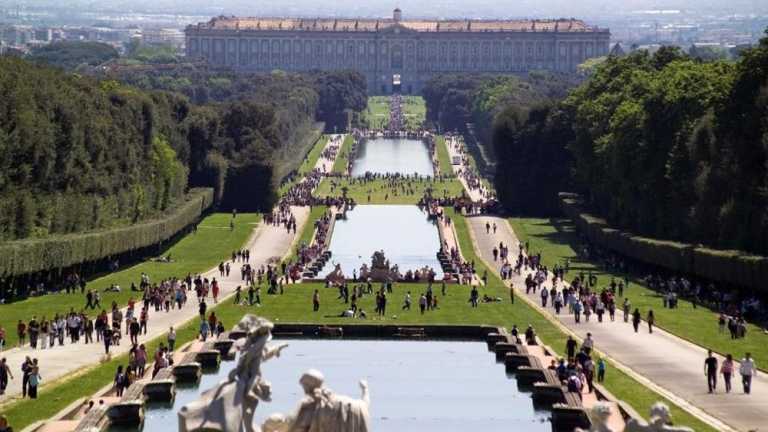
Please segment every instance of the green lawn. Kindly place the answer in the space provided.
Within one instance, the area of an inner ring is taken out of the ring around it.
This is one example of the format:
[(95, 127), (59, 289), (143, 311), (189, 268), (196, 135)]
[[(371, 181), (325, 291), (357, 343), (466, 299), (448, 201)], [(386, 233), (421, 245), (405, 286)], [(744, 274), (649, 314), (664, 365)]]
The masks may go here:
[(368, 98), (368, 104), (366, 109), (363, 113), (365, 120), (367, 123), (369, 128), (374, 129), (383, 129), (388, 125), (390, 112), (389, 109), (389, 96), (372, 96)]
[[(532, 323), (543, 342), (556, 349), (564, 347), (565, 335), (542, 315), (519, 299), (513, 305), (509, 301), (508, 288), (489, 270), (489, 285), (480, 288), (482, 294), (503, 298), (503, 302), (482, 304), (476, 310), (470, 307), (468, 301), (470, 287), (448, 284), (445, 297), (440, 292), (440, 283), (433, 288), (439, 299), (439, 309), (421, 315), (416, 307), (408, 312), (401, 309), (403, 298), (409, 290), (414, 298), (427, 288), (422, 284), (395, 284), (394, 293), (389, 295), (387, 314), (381, 317), (374, 316), (374, 296), (365, 296), (357, 303), (370, 317), (364, 321), (337, 317), (346, 307), (337, 297), (337, 290), (324, 288), (322, 284), (300, 284), (287, 286), (284, 295), (264, 295), (262, 307), (234, 305), (231, 301), (220, 303), (213, 309), (227, 327), (233, 326), (245, 313), (254, 313), (268, 318), (277, 323), (373, 323), (388, 324), (399, 323), (499, 325), (509, 327), (513, 324), (523, 327)], [(83, 372), (77, 377), (78, 385), (72, 385), (71, 379), (43, 386), (39, 401), (26, 400), (4, 407), (3, 411), (9, 418), (13, 426), (19, 430), (37, 420), (47, 418), (78, 398), (92, 393), (111, 381), (116, 365), (126, 363), (124, 356)], [(644, 414), (651, 404), (663, 398), (609, 366), (605, 386), (618, 397), (623, 399)], [(474, 261), (479, 274), (487, 270), (475, 253), (466, 220), (451, 209), (446, 209), (448, 215), (453, 219), (462, 253), (467, 260)], [(713, 430), (667, 401), (677, 424), (689, 425), (699, 432)], [(179, 330), (179, 344), (194, 337), (196, 332), (196, 319)], [(321, 306), (319, 312), (312, 312), (312, 293), (316, 288), (321, 292)], [(301, 233), (301, 238), (311, 238), (311, 227)], [(501, 371), (499, 379), (504, 379)]]
[(327, 135), (322, 135), (313, 146), (300, 165), (297, 170), (297, 174), (292, 181), (287, 182), (280, 187), (277, 194), (280, 196), (286, 193), (297, 182), (302, 179), (304, 175), (311, 171), (315, 167), (328, 140), (329, 139)]
[(453, 175), (453, 169), (449, 152), (447, 146), (445, 138), (442, 136), (438, 136), (435, 138), (436, 152), (438, 160), (438, 164), (440, 173), (444, 175)]
[(348, 133), (345, 137), (339, 150), (335, 161), (331, 172), (344, 175), (347, 174), (348, 167), (354, 139), (352, 135)]
[(306, 222), (294, 246), (291, 254), (288, 259), (291, 260), (295, 255), (301, 245), (308, 245), (311, 241), (314, 234), (314, 222), (318, 219), (323, 216), (327, 209), (327, 206), (313, 206)]
[(426, 119), (426, 107), (424, 99), (420, 96), (403, 96), (403, 112), (406, 129), (418, 129), (422, 127)]
[[(231, 255), (232, 251), (239, 249), (249, 237), (261, 216), (257, 214), (238, 214), (235, 220), (235, 230), (230, 230), (229, 223), (232, 216), (228, 213), (218, 213), (206, 217), (198, 226), (197, 232), (186, 236), (161, 254), (172, 257), (173, 262), (165, 263), (147, 261), (87, 282), (87, 289), (95, 289), (102, 291), (113, 284), (121, 286), (121, 293), (101, 292), (101, 306), (108, 310), (113, 300), (122, 305), (126, 304), (131, 297), (141, 297), (129, 290), (132, 282), (139, 284), (141, 272), (149, 275), (151, 282), (157, 282), (170, 277), (184, 277), (189, 273), (195, 274), (209, 270)], [(18, 302), (0, 305), (0, 324), (7, 330), (7, 346), (14, 346), (17, 342), (16, 323), (20, 320), (28, 321), (33, 316), (51, 318), (57, 313), (67, 313), (72, 309), (79, 312), (85, 305), (85, 298), (78, 290), (77, 294), (54, 294), (31, 298)]]
[[(765, 365), (768, 360), (768, 337), (759, 327), (749, 324), (746, 338), (732, 340), (727, 332), (723, 334), (719, 333), (717, 324), (718, 314), (711, 310), (703, 307), (694, 308), (690, 302), (680, 299), (678, 309), (664, 309), (662, 299), (657, 292), (650, 290), (637, 276), (643, 275), (631, 275), (629, 289), (625, 289), (624, 293), (630, 300), (633, 307), (639, 307), (644, 317), (649, 307), (654, 310), (656, 325), (681, 337), (708, 348), (724, 354), (729, 352), (739, 359), (746, 352), (751, 352), (758, 365)], [(610, 272), (593, 262), (586, 261), (577, 256), (574, 247), (578, 245), (578, 237), (573, 224), (568, 219), (511, 218), (510, 223), (522, 242), (528, 241), (532, 253), (541, 252), (544, 264), (550, 267), (567, 259), (571, 260), (571, 270), (567, 278), (573, 278), (581, 271), (593, 273), (598, 276), (598, 288), (608, 286), (612, 278), (623, 280), (624, 274)]]
[(344, 178), (325, 178), (319, 186), (314, 195), (320, 197), (331, 196), (335, 197), (342, 196), (342, 188), (347, 187), (347, 196), (352, 198), (359, 204), (416, 204), (423, 195), (425, 190), (430, 186), (433, 191), (433, 196), (440, 197), (446, 196), (450, 197), (462, 195), (463, 187), (459, 181), (454, 178), (432, 181), (410, 182), (410, 186), (406, 186), (405, 182), (399, 183), (405, 187), (405, 191), (402, 186), (396, 191), (388, 185), (386, 180), (375, 180), (362, 183), (346, 177)]

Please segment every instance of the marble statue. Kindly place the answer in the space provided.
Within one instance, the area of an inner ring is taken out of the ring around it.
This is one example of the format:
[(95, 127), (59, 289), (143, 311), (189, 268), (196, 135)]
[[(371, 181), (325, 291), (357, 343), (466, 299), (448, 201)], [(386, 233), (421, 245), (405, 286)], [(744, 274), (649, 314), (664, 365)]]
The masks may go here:
[(671, 414), (668, 406), (661, 402), (656, 402), (651, 408), (649, 422), (646, 424), (634, 419), (629, 420), (625, 428), (625, 432), (693, 432), (693, 429), (686, 427), (670, 425), (671, 421)]
[(369, 407), (370, 399), (366, 381), (360, 381), (362, 396), (360, 400), (336, 394), (327, 388), (323, 386), (324, 378), (321, 372), (314, 370), (310, 370), (303, 374), (299, 382), (305, 393), (305, 397), (300, 403), (298, 410), (294, 415), (274, 414), (265, 420), (262, 426), (262, 432), (366, 432), (370, 431)]
[(384, 251), (375, 251), (371, 259), (372, 262), (370, 268), (364, 263), (360, 269), (360, 279), (381, 282), (391, 282), (401, 280), (402, 276), (399, 271), (397, 265), (391, 265), (388, 259), (385, 258)]
[[(645, 423), (640, 420), (634, 419), (628, 420), (623, 432), (693, 432), (692, 428), (675, 426), (670, 425), (671, 421), (671, 415), (668, 407), (663, 402), (657, 402), (651, 407), (649, 423)], [(605, 403), (599, 402), (590, 410), (589, 415), (592, 425), (588, 432), (618, 432), (611, 429), (607, 424), (610, 413), (610, 406)], [(576, 428), (576, 432), (586, 432), (581, 429)]]
[(201, 398), (182, 407), (179, 413), (179, 432), (207, 431), (234, 432), (258, 432), (259, 428), (253, 427), (253, 417), (259, 400), (267, 402), (271, 400), (271, 388), (269, 382), (263, 379), (260, 368), (261, 363), (275, 357), (279, 357), (280, 353), (287, 345), (269, 346), (273, 324), (268, 320), (249, 314), (244, 316), (236, 327), (246, 333), (246, 337), (236, 343), (240, 353), (236, 367), (229, 373), (228, 377), (213, 388), (202, 393)]
[(341, 268), (341, 264), (335, 264), (334, 270), (325, 277), (325, 281), (332, 283), (341, 284), (345, 282), (346, 278)]
[[(598, 402), (589, 410), (589, 415), (592, 425), (588, 432), (617, 432), (619, 431), (614, 431), (607, 425), (611, 412), (610, 405), (603, 402)], [(586, 432), (577, 427), (576, 432)]]

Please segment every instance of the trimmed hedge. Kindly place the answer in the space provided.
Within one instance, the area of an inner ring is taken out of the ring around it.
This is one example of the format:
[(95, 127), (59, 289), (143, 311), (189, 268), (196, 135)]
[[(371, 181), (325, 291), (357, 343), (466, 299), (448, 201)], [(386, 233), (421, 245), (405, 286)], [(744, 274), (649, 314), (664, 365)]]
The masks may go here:
[(739, 250), (719, 250), (691, 244), (642, 237), (610, 227), (604, 219), (582, 212), (582, 200), (577, 194), (567, 193), (559, 193), (560, 205), (564, 212), (591, 241), (601, 246), (638, 260), (686, 274), (690, 274), (735, 285), (762, 290), (768, 277), (768, 257), (751, 255)]
[(153, 220), (129, 226), (102, 231), (56, 236), (45, 239), (30, 239), (0, 243), (0, 276), (6, 277), (71, 266), (76, 264), (98, 260), (115, 255), (136, 250), (163, 242), (197, 220), (200, 216), (213, 202), (213, 189), (209, 188), (191, 189), (187, 195), (185, 201), (177, 206), (165, 218)]

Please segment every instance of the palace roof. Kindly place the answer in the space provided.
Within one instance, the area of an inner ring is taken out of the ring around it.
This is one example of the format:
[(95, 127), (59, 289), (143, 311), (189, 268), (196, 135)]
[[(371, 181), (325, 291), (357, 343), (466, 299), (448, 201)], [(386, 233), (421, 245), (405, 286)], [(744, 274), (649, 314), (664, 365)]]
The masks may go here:
[(417, 32), (599, 32), (608, 30), (587, 25), (583, 21), (575, 19), (529, 20), (425, 20), (363, 19), (291, 18), (227, 17), (220, 16), (212, 19), (206, 23), (200, 23), (190, 28), (199, 30), (272, 31), (314, 31), (337, 32), (377, 32), (396, 25)]

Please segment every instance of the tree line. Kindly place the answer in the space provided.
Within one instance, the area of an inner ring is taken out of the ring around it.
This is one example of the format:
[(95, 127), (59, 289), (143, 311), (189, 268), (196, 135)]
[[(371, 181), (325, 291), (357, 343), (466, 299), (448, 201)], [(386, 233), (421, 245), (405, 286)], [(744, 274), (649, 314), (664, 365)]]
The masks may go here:
[[(300, 75), (281, 73), (239, 76), (224, 72), (164, 71), (160, 68), (146, 67), (127, 76), (88, 77), (6, 56), (0, 59), (0, 240), (35, 238), (133, 224), (165, 212), (182, 199), (190, 186), (214, 186), (220, 207), (236, 207), (240, 210), (264, 210), (272, 207), (279, 178), (300, 163), (308, 147), (301, 135), (310, 132), (317, 118), (341, 118), (345, 111), (359, 109), (365, 100), (365, 82), (357, 73), (347, 72)], [(202, 97), (203, 89), (210, 84), (215, 97)], [(175, 89), (170, 85), (175, 81), (189, 84)], [(248, 200), (235, 199), (238, 195), (247, 196)]]
[(623, 57), (611, 57), (597, 67), (589, 78), (559, 102), (546, 101), (531, 107), (507, 106), (494, 117), (493, 142), (499, 159), (496, 185), (500, 198), (511, 211), (548, 215), (557, 211), (557, 191), (573, 191), (582, 194), (589, 211), (605, 217), (610, 224), (646, 236), (763, 254), (768, 253), (768, 178), (766, 168), (768, 145), (768, 40), (767, 36), (754, 47), (743, 51), (737, 61), (705, 61), (691, 57), (674, 47), (664, 47), (652, 54), (642, 50)]

